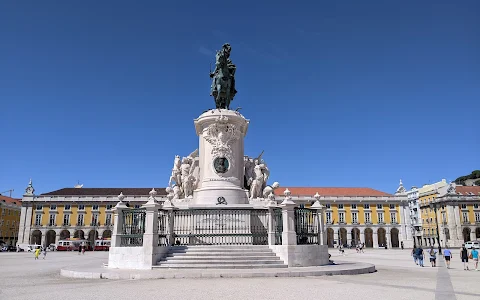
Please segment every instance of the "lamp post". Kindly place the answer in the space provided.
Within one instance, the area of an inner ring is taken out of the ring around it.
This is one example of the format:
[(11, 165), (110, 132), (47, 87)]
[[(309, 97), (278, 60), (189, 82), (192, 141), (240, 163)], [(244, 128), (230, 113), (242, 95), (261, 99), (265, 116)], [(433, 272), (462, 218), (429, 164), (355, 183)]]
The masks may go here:
[(442, 251), (441, 247), (439, 231), (437, 215), (437, 207), (436, 202), (431, 202), (429, 206), (434, 209), (435, 219), (436, 231), (438, 246), (439, 254), (442, 255)]

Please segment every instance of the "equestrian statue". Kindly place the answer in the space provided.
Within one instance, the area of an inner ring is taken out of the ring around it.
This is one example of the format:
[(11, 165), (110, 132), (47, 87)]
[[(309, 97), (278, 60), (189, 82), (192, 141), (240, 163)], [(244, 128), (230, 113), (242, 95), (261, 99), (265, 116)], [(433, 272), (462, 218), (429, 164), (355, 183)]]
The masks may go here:
[(236, 67), (229, 58), (232, 47), (227, 43), (222, 46), (222, 49), (216, 52), (216, 62), (215, 69), (212, 73), (210, 70), (210, 78), (212, 78), (211, 92), (210, 95), (214, 97), (215, 103), (217, 109), (230, 109), (230, 104), (234, 97), (237, 92), (235, 88), (235, 75)]

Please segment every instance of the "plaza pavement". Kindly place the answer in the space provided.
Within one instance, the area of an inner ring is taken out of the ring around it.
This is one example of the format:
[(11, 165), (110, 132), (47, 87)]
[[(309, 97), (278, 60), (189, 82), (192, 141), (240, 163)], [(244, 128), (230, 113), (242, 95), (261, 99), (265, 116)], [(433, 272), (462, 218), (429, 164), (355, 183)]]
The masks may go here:
[(59, 276), (60, 268), (93, 264), (101, 264), (105, 262), (108, 253), (88, 252), (84, 255), (70, 252), (49, 252), (45, 260), (35, 261), (32, 253), (0, 253), (0, 299), (70, 299), (137, 299), (141, 297), (145, 299), (305, 299), (353, 299), (357, 300), (368, 299), (422, 299), (449, 300), (480, 299), (480, 272), (464, 271), (460, 261), (458, 250), (453, 251), (452, 269), (448, 270), (444, 267), (444, 262), (440, 260), (437, 268), (429, 267), (428, 262), (424, 268), (415, 265), (410, 255), (410, 250), (373, 250), (367, 249), (366, 253), (358, 254), (353, 250), (346, 250), (346, 256), (340, 255), (336, 249), (329, 249), (333, 260), (355, 261), (375, 264), (377, 272), (363, 275), (350, 275), (295, 278), (236, 278), (190, 279), (134, 280), (71, 279)]

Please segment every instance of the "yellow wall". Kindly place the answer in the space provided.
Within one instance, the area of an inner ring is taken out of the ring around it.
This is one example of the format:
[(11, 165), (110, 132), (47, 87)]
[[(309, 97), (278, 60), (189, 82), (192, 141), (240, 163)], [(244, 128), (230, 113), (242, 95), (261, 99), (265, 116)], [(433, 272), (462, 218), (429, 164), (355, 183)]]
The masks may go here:
[[(92, 212), (99, 213), (98, 221), (102, 227), (106, 221), (106, 205), (98, 205), (100, 210), (96, 211), (92, 211), (92, 204), (85, 204), (85, 210), (82, 211), (84, 216), (84, 222), (83, 226), (90, 226), (92, 219)], [(32, 224), (34, 227), (35, 223), (36, 213), (43, 212), (41, 226), (49, 226), (50, 210), (50, 204), (43, 204), (41, 212), (36, 210), (36, 204), (33, 208), (32, 219)], [(78, 204), (72, 203), (70, 211), (70, 226), (77, 226), (78, 208)], [(64, 204), (60, 204), (62, 205), (57, 205), (56, 216), (56, 226), (63, 226), (64, 210)], [(111, 222), (113, 225), (113, 211), (112, 214)], [(20, 218), (20, 215), (18, 215), (18, 222)]]
[[(0, 230), (1, 231), (4, 238), (9, 237), (14, 237), (17, 235), (20, 219), (20, 207), (11, 207), (3, 206), (4, 205), (0, 206), (0, 218), (3, 222), (3, 224), (0, 224), (1, 225)], [(11, 227), (15, 228), (17, 229), (11, 229), (13, 228)], [(2, 214), (5, 212), (5, 215)], [(8, 221), (8, 225), (7, 227), (7, 223)]]
[[(331, 203), (329, 212), (331, 212), (331, 220), (338, 224), (339, 220), (339, 212), (344, 212), (345, 216), (345, 224), (352, 224), (352, 212), (357, 212), (357, 220), (360, 225), (365, 225), (365, 212), (369, 211), (371, 214), (370, 220), (372, 224), (378, 224), (378, 220), (377, 209), (376, 204), (370, 204), (370, 210), (364, 210), (364, 203), (358, 203), (356, 211), (351, 209), (351, 204), (344, 204), (344, 210), (338, 210), (338, 203)], [(390, 210), (389, 205), (391, 203), (382, 203), (383, 207), (384, 219), (384, 223), (388, 224), (392, 223), (391, 222), (390, 212), (396, 212), (396, 222), (399, 223), (401, 222), (400, 208), (398, 204), (395, 203), (395, 209)]]

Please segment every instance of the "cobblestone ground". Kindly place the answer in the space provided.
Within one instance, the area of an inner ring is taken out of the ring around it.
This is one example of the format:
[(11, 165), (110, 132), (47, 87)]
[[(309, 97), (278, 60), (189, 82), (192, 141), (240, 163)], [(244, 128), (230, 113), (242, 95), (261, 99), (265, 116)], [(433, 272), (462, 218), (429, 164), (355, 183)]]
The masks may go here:
[(438, 268), (431, 268), (427, 262), (424, 268), (415, 265), (410, 255), (410, 250), (367, 250), (366, 253), (358, 254), (353, 250), (347, 250), (346, 255), (342, 256), (335, 250), (331, 249), (332, 259), (375, 263), (378, 272), (364, 275), (294, 278), (240, 278), (148, 280), (92, 280), (63, 278), (58, 274), (61, 267), (87, 264), (100, 265), (106, 261), (107, 253), (88, 252), (84, 255), (62, 252), (49, 252), (45, 260), (35, 261), (32, 253), (0, 253), (0, 299), (83, 299), (156, 299), (307, 299), (368, 299), (396, 299), (475, 300), (480, 299), (480, 272), (464, 271), (457, 252), (455, 250), (451, 269), (447, 271), (441, 259)]

